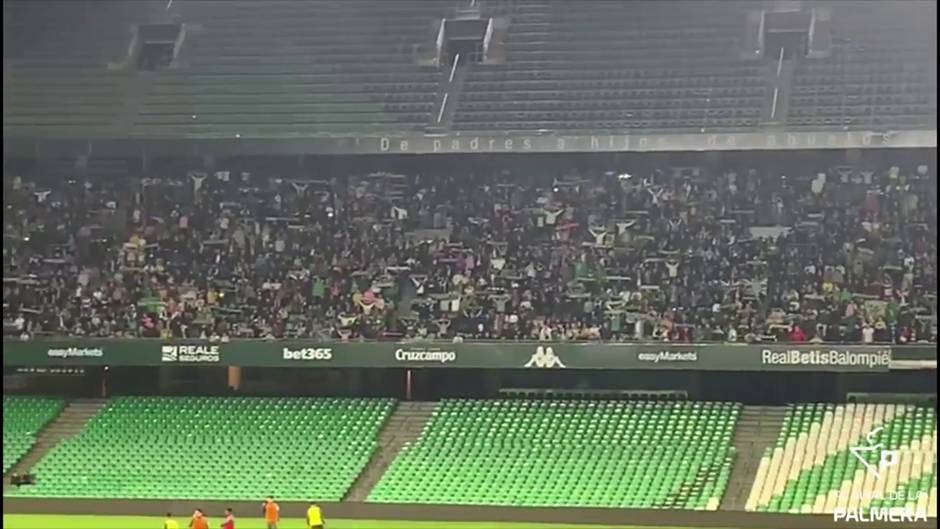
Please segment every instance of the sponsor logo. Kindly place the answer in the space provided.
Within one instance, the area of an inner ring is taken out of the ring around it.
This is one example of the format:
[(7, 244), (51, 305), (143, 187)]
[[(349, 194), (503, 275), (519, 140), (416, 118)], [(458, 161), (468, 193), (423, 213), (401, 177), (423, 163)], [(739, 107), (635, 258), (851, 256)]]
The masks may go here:
[(161, 348), (162, 362), (210, 363), (215, 363), (220, 362), (220, 346), (216, 345), (163, 345)]
[(331, 348), (312, 348), (290, 349), (284, 346), (282, 349), (283, 360), (300, 360), (327, 361), (332, 359), (333, 355)]
[(19, 374), (59, 375), (82, 375), (86, 373), (85, 368), (79, 367), (18, 367), (14, 371)]
[(395, 352), (395, 360), (402, 362), (438, 362), (443, 364), (455, 361), (457, 356), (456, 351), (424, 350), (413, 350), (397, 349)]
[(103, 349), (99, 348), (68, 347), (66, 348), (52, 348), (47, 350), (47, 356), (54, 358), (98, 358), (103, 357)]
[(698, 362), (698, 353), (694, 351), (659, 351), (657, 352), (642, 352), (637, 354), (638, 361), (645, 362), (656, 363), (665, 362), (669, 363), (674, 362)]
[(524, 367), (531, 368), (567, 368), (561, 360), (555, 353), (551, 346), (545, 347), (539, 346)]
[(803, 350), (793, 349), (781, 351), (774, 351), (764, 348), (761, 352), (761, 364), (766, 365), (793, 366), (866, 366), (870, 368), (885, 367), (889, 366), (891, 361), (891, 350), (880, 350), (868, 352), (829, 350)]

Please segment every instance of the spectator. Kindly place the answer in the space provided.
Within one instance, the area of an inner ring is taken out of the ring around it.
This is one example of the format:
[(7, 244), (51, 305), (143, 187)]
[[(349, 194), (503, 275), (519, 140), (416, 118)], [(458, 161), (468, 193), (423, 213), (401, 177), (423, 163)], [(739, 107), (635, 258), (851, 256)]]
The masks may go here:
[(866, 322), (862, 329), (862, 343), (869, 344), (874, 342), (875, 329), (872, 325)]
[(806, 341), (806, 336), (802, 328), (798, 325), (794, 324), (791, 328), (789, 335), (789, 341), (795, 343), (802, 343)]
[(873, 322), (872, 340), (903, 343), (936, 340), (936, 184), (927, 168), (873, 170), (840, 166), (821, 172), (816, 167), (785, 178), (775, 171), (657, 167), (644, 178), (620, 178), (587, 170), (554, 178), (467, 175), (409, 176), (380, 173), (321, 181), (265, 178), (243, 171), (193, 173), (180, 177), (107, 180), (5, 179), (4, 332), (24, 340), (40, 336), (188, 338), (223, 342), (234, 338), (383, 339), (467, 339), (733, 341), (741, 336), (746, 342), (816, 338), (829, 342), (865, 340), (864, 321)]

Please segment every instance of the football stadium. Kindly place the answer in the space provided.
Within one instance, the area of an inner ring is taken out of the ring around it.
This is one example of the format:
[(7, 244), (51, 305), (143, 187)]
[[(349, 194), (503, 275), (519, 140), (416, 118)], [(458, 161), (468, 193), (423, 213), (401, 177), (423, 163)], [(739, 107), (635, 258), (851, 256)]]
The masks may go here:
[(937, 14), (935, 1), (609, 0), (3, 0), (3, 528), (10, 529), (741, 529), (933, 528), (937, 526)]

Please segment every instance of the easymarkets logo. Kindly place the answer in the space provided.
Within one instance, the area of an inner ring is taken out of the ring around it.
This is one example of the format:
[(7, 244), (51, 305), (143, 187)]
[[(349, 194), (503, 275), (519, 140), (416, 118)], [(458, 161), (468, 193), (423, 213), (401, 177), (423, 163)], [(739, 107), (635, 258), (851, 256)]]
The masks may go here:
[(890, 365), (891, 359), (891, 350), (880, 350), (872, 352), (862, 352), (831, 350), (800, 350), (794, 349), (782, 351), (774, 351), (764, 348), (761, 353), (761, 361), (762, 365), (785, 366), (835, 366), (839, 367), (864, 366), (871, 368), (886, 367)]
[(103, 349), (99, 348), (66, 347), (68, 348), (51, 348), (47, 350), (47, 356), (53, 358), (98, 358), (103, 357)]
[(420, 350), (415, 350), (397, 349), (395, 352), (395, 359), (400, 362), (435, 362), (444, 364), (456, 361), (457, 354), (456, 351)]
[(663, 362), (669, 363), (676, 362), (698, 362), (698, 353), (694, 351), (688, 351), (684, 352), (678, 351), (659, 351), (657, 352), (637, 353), (637, 360), (643, 362), (658, 363)]
[(193, 363), (216, 363), (220, 362), (221, 353), (219, 345), (161, 345), (161, 358), (162, 362), (174, 363), (178, 362)]

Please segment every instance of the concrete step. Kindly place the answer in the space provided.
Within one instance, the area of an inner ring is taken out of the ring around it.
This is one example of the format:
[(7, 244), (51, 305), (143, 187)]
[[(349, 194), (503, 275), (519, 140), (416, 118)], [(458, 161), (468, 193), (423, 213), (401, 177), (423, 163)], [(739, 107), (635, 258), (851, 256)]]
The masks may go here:
[(726, 489), (718, 509), (730, 511), (743, 511), (746, 502), (764, 451), (775, 444), (787, 412), (787, 408), (763, 406), (745, 406), (740, 414), (732, 440), (736, 455)]
[[(36, 441), (29, 451), (11, 468), (8, 474), (24, 474), (29, 472), (38, 461), (63, 440), (74, 436), (80, 433), (89, 420), (100, 412), (107, 404), (107, 399), (82, 399), (68, 403), (59, 416), (38, 433)], [(4, 491), (8, 485), (8, 480), (4, 479)]]
[(350, 488), (345, 497), (344, 501), (365, 501), (372, 489), (379, 481), (404, 446), (417, 440), (437, 406), (435, 402), (403, 402), (398, 405), (392, 416), (388, 418), (378, 436), (378, 446), (369, 463)]

